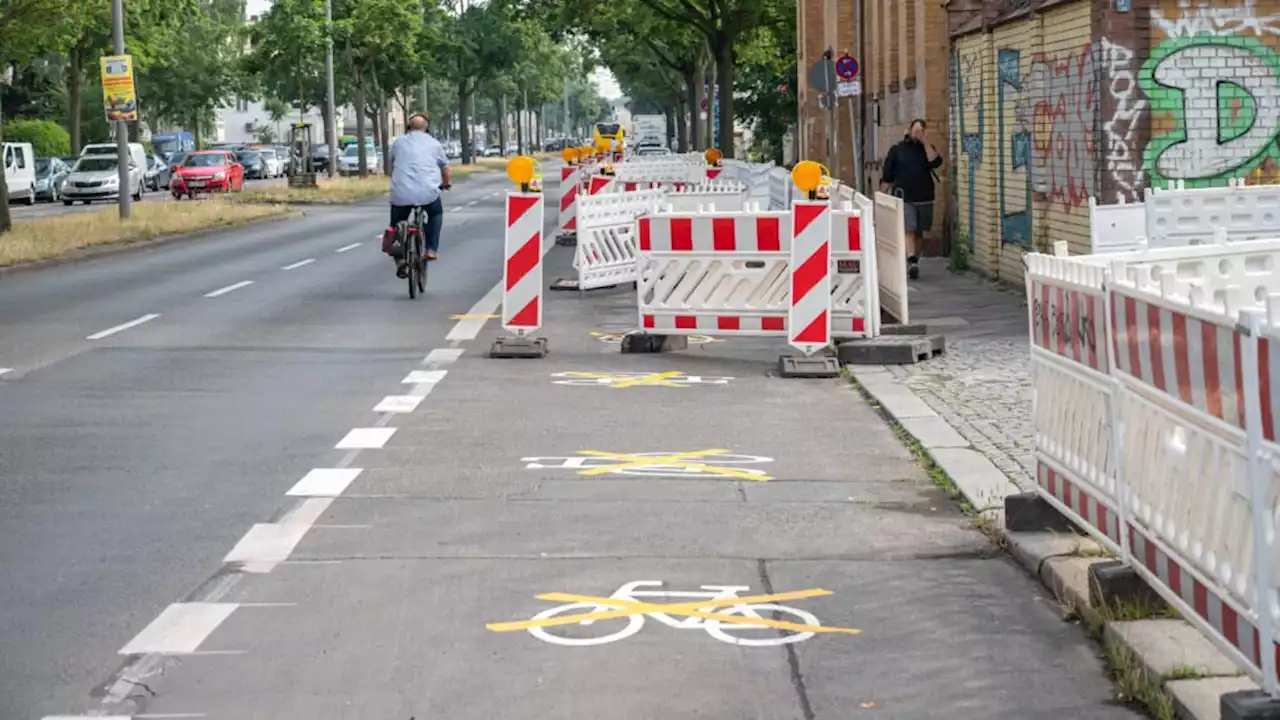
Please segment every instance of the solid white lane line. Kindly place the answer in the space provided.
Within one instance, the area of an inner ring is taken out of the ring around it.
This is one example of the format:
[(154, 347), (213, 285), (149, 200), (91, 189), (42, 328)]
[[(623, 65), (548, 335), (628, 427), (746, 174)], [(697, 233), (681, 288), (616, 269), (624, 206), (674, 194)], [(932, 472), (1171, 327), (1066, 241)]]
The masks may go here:
[(374, 407), (374, 412), (381, 413), (410, 413), (414, 411), (422, 401), (424, 396), (406, 395), (392, 395), (386, 397)]
[(442, 348), (440, 349), (434, 349), (423, 359), (423, 364), (442, 365), (451, 364), (461, 357), (465, 350), (460, 348)]
[[(62, 715), (58, 716), (44, 716), (41, 720), (132, 720), (132, 716), (69, 716)], [(133, 716), (136, 717), (147, 717), (145, 716)]]
[(253, 281), (246, 280), (219, 289), (203, 295), (207, 298), (216, 298), (234, 291), (248, 286), (253, 284)]
[(339, 497), (363, 470), (359, 468), (316, 468), (311, 470), (290, 489), (286, 494), (290, 496), (323, 497)]
[(161, 316), (157, 313), (145, 315), (133, 320), (93, 334), (86, 337), (87, 340), (99, 340), (150, 321)]
[(495, 314), (500, 308), (502, 300), (503, 286), (501, 281), (494, 286), (466, 313), (469, 317), (459, 320), (446, 336), (446, 341), (469, 341), (475, 339), (487, 321), (486, 315)]
[(356, 248), (363, 244), (360, 242), (356, 242), (337, 249), (336, 248), (335, 253), (343, 253)]
[(315, 258), (310, 258), (285, 266), (280, 269), (284, 270), (290, 270), (298, 268), (315, 262)]
[(436, 383), (443, 379), (447, 375), (447, 370), (416, 370), (411, 372), (402, 380), (402, 384), (413, 384)]
[(458, 212), (463, 211), (465, 208), (462, 204), (451, 209), (451, 212)]
[(237, 609), (237, 603), (218, 603), (196, 602), (171, 604), (154, 620), (127, 644), (119, 650), (119, 654), (126, 655), (155, 653), (168, 654), (194, 652), (213, 631)]
[(335, 449), (381, 449), (396, 432), (396, 428), (387, 428), (369, 427), (367, 428), (354, 428), (341, 440), (335, 445)]

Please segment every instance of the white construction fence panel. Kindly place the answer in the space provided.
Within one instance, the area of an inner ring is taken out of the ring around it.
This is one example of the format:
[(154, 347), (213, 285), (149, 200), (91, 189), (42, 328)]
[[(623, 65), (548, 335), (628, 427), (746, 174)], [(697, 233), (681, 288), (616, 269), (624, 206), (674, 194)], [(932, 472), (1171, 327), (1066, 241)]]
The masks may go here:
[(706, 179), (706, 165), (694, 165), (686, 162), (669, 160), (665, 162), (643, 163), (622, 163), (614, 166), (614, 176), (620, 182), (664, 182), (699, 183)]
[(840, 204), (839, 209), (833, 210), (831, 220), (832, 278), (832, 335), (845, 338), (875, 337), (879, 331), (879, 308), (877, 286), (874, 224), (870, 207), (859, 204), (855, 201)]
[(1034, 415), (1039, 492), (1129, 563), (1175, 608), (1272, 695), (1277, 695), (1277, 550), (1275, 536), (1280, 497), (1280, 446), (1277, 442), (1280, 396), (1270, 381), (1280, 368), (1280, 239), (1101, 256), (1051, 257), (1035, 254), (1027, 256), (1035, 399)]
[(1144, 203), (1122, 203), (1107, 205), (1098, 205), (1095, 198), (1089, 197), (1090, 214), (1091, 252), (1097, 254), (1120, 252), (1129, 252), (1137, 249), (1141, 239), (1146, 235), (1146, 212)]
[(745, 186), (737, 182), (709, 181), (695, 185), (687, 185), (667, 191), (664, 198), (665, 204), (664, 212), (733, 211), (744, 211), (747, 195)]
[(573, 266), (578, 271), (578, 289), (586, 290), (632, 282), (636, 280), (637, 257), (634, 227), (636, 218), (653, 211), (662, 203), (665, 193), (660, 189), (631, 192), (607, 192), (584, 198), (579, 203), (578, 231)]
[(903, 324), (909, 323), (909, 307), (903, 204), (902, 199), (883, 193), (877, 192), (874, 199), (874, 222), (876, 237), (877, 271), (879, 283), (879, 298), (882, 309)]
[(790, 174), (785, 168), (775, 167), (768, 172), (769, 210), (789, 210), (792, 203), (792, 192), (793, 184)]
[(1218, 235), (1225, 233), (1226, 238), (1233, 241), (1259, 240), (1275, 237), (1280, 230), (1280, 186), (1246, 186), (1242, 179), (1236, 179), (1228, 187), (1185, 189), (1180, 182), (1168, 190), (1146, 188), (1142, 203), (1099, 205), (1091, 199), (1091, 240), (1093, 253), (1131, 252), (1151, 248), (1172, 248), (1215, 243)]

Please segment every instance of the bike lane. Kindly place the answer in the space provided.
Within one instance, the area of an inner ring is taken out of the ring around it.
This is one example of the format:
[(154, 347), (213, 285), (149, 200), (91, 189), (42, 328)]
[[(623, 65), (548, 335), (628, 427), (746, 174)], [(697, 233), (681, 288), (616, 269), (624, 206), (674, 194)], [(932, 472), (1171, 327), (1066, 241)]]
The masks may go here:
[[(159, 631), (154, 661), (136, 666), (146, 692), (131, 691), (134, 712), (228, 718), (651, 718), (1109, 718), (1138, 717), (1115, 704), (1096, 649), (1022, 571), (995, 549), (927, 478), (872, 410), (838, 381), (783, 380), (770, 374), (781, 346), (769, 339), (695, 343), (684, 353), (624, 357), (610, 334), (634, 326), (634, 298), (625, 288), (593, 294), (546, 294), (545, 330), (552, 353), (539, 361), (491, 360), (484, 353), (499, 330), (491, 320), (476, 339), (457, 343), (461, 356), (442, 348), (370, 393), (411, 396), (366, 449), (321, 452), (289, 518), (308, 517), (305, 533), (239, 548), (228, 571), (237, 579), (202, 612), (217, 616)], [(555, 251), (551, 267), (567, 272), (568, 252)]]

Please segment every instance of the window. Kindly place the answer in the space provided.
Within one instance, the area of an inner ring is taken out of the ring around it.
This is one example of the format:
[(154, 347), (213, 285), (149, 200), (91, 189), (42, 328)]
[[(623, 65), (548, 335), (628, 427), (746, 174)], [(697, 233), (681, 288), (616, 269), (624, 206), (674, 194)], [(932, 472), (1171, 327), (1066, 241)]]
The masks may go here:
[(16, 161), (16, 167), (21, 169), (26, 167), (26, 162), (24, 149), (20, 146), (14, 146), (13, 150), (14, 150)]
[(900, 50), (899, 39), (899, 33), (901, 13), (899, 9), (899, 3), (891, 0), (888, 20), (887, 37), (889, 38), (888, 49), (889, 70), (888, 75), (889, 89), (891, 93), (897, 91), (901, 77), (899, 61)]
[(908, 78), (914, 79), (917, 74), (917, 47), (916, 43), (917, 35), (917, 0), (907, 0), (906, 5), (906, 72)]
[(248, 109), (249, 102), (247, 99), (238, 96), (236, 102), (236, 107), (237, 111), (242, 112), (247, 112), (249, 108)]

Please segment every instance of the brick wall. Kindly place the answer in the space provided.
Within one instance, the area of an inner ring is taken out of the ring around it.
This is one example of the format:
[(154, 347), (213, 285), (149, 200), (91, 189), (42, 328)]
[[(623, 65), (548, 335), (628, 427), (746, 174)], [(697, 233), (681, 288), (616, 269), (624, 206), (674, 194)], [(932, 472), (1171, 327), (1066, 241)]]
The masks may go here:
[(1140, 200), (1142, 188), (1181, 179), (1190, 187), (1220, 186), (1239, 176), (1250, 182), (1279, 182), (1280, 78), (1280, 0), (1133, 0), (1131, 12), (1116, 12), (1114, 0), (996, 0), (987, 2), (952, 0), (947, 24), (952, 34), (949, 99), (952, 120), (948, 145), (955, 152), (955, 229), (971, 243), (973, 265), (988, 274), (1015, 282), (1023, 280), (1022, 253), (1066, 239), (1073, 253), (1089, 252), (1089, 197), (1103, 203)]
[(827, 166), (835, 177), (849, 178), (854, 176), (852, 119), (849, 113), (848, 100), (842, 101), (837, 116), (837, 143), (832, 154), (828, 148), (828, 113), (818, 108), (818, 90), (809, 85), (808, 70), (830, 48), (836, 58), (847, 52), (852, 54), (855, 46), (854, 0), (797, 0), (797, 24), (799, 57), (799, 130), (801, 138), (801, 158), (817, 161)]

